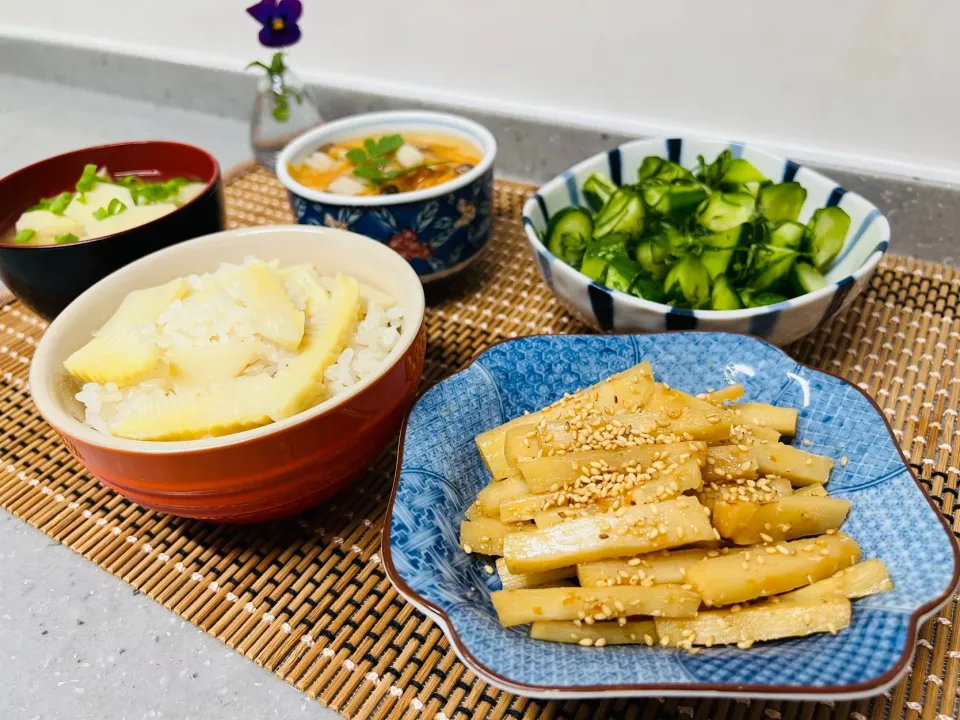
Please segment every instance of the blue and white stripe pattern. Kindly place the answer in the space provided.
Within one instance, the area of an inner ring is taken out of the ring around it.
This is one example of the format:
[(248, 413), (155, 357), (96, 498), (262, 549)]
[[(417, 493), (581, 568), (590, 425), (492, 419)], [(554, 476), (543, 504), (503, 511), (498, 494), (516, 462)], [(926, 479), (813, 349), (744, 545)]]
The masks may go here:
[[(752, 334), (779, 345), (786, 344), (814, 330), (847, 306), (865, 287), (890, 240), (889, 222), (875, 206), (815, 171), (794, 162), (738, 142), (727, 143), (680, 138), (633, 141), (587, 159), (543, 186), (524, 209), (524, 222), (528, 241), (544, 280), (564, 305), (591, 325), (605, 331), (713, 330)], [(551, 215), (568, 206), (583, 205), (581, 187), (592, 172), (605, 172), (618, 184), (632, 182), (644, 157), (653, 154), (695, 169), (699, 154), (709, 161), (728, 147), (736, 157), (746, 158), (770, 179), (799, 182), (808, 192), (799, 220), (806, 223), (817, 208), (838, 205), (851, 216), (851, 231), (840, 254), (826, 274), (827, 288), (768, 307), (723, 312), (680, 309), (644, 300), (600, 286), (552, 255), (540, 241)]]
[[(457, 652), (480, 678), (525, 694), (579, 696), (734, 695), (744, 684), (755, 686), (748, 696), (806, 694), (807, 699), (839, 699), (876, 694), (897, 679), (883, 676), (911, 655), (917, 639), (910, 619), (925, 606), (933, 613), (948, 597), (956, 581), (955, 542), (905, 464), (889, 427), (868, 398), (848, 382), (798, 364), (772, 345), (740, 335), (701, 332), (652, 335), (595, 335), (530, 337), (503, 343), (484, 352), (470, 367), (430, 388), (413, 407), (406, 428), (392, 514), (388, 519), (386, 571), (411, 601), (427, 611), (468, 654)], [(828, 635), (761, 644), (747, 651), (732, 647), (705, 649), (695, 656), (673, 649), (622, 646), (597, 650), (530, 640), (524, 627), (505, 629), (497, 622), (489, 592), (501, 589), (498, 577), (483, 570), (491, 559), (466, 555), (459, 546), (459, 524), (477, 494), (491, 479), (473, 441), (478, 434), (640, 362), (650, 360), (658, 379), (689, 393), (740, 382), (749, 401), (774, 403), (800, 411), (796, 444), (805, 444), (836, 462), (830, 478), (831, 495), (851, 500), (853, 508), (842, 529), (858, 541), (864, 558), (878, 557), (886, 563), (896, 587), (890, 592), (854, 602), (852, 626), (835, 636)]]

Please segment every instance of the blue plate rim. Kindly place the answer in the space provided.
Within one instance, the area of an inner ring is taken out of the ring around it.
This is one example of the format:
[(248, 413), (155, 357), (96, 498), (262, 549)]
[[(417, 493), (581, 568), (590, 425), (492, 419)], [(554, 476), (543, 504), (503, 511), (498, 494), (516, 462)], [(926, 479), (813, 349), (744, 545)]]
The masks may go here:
[(584, 698), (611, 695), (639, 697), (664, 695), (679, 696), (743, 697), (806, 701), (821, 699), (851, 700), (874, 696), (896, 683), (905, 674), (916, 651), (920, 624), (941, 609), (960, 586), (960, 545), (951, 526), (917, 477), (881, 407), (861, 388), (837, 374), (799, 362), (778, 347), (761, 338), (745, 333), (732, 333), (704, 330), (674, 330), (649, 333), (611, 333), (620, 337), (641, 336), (669, 336), (681, 334), (732, 335), (746, 337), (774, 349), (792, 362), (811, 371), (835, 378), (855, 389), (872, 405), (891, 438), (905, 468), (952, 542), (953, 566), (952, 580), (942, 594), (917, 608), (910, 616), (907, 635), (909, 641), (896, 665), (870, 681), (830, 687), (727, 683), (637, 683), (594, 685), (545, 686), (519, 682), (500, 674), (477, 659), (460, 637), (446, 612), (412, 589), (396, 569), (390, 548), (393, 513), (400, 481), (408, 423), (414, 409), (423, 397), (439, 384), (464, 373), (487, 352), (500, 345), (537, 338), (576, 337), (581, 335), (562, 336), (541, 334), (502, 339), (477, 352), (456, 372), (432, 383), (420, 392), (405, 415), (400, 430), (395, 476), (384, 518), (384, 528), (381, 541), (381, 558), (385, 573), (399, 594), (439, 625), (457, 655), (475, 674), (506, 691), (533, 697), (553, 698), (562, 697)]

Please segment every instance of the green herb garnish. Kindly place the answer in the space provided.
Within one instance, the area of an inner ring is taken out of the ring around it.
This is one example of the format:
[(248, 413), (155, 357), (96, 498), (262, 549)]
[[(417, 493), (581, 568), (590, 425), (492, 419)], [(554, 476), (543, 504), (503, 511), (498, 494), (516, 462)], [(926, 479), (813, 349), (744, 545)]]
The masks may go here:
[(51, 212), (57, 215), (62, 215), (67, 207), (74, 198), (73, 192), (64, 192), (54, 197), (42, 199), (35, 205), (27, 209), (27, 212), (42, 210)]
[(79, 194), (78, 201), (86, 203), (85, 193), (92, 191), (99, 179), (97, 175), (98, 168), (96, 164), (86, 164), (80, 178), (76, 184), (76, 190)]
[(403, 145), (404, 141), (400, 134), (381, 137), (378, 141), (371, 138), (364, 139), (364, 148), (354, 148), (346, 153), (346, 157), (356, 166), (353, 174), (357, 177), (366, 180), (375, 186), (383, 185), (396, 178), (432, 165), (425, 163), (415, 166), (389, 171), (384, 168), (390, 162), (394, 153)]
[(106, 208), (101, 207), (93, 213), (94, 218), (99, 221), (101, 221), (111, 216), (118, 215), (126, 210), (127, 206), (123, 202), (116, 198), (111, 200)]
[(35, 237), (37, 233), (34, 229), (26, 228), (17, 233), (15, 237), (15, 243), (26, 243)]
[(125, 176), (117, 179), (115, 183), (129, 189), (136, 205), (140, 205), (175, 200), (181, 188), (191, 182), (184, 177), (175, 177), (163, 182), (146, 182), (141, 177), (133, 176)]
[(79, 239), (75, 234), (69, 233), (64, 234), (55, 236), (55, 244), (64, 244), (77, 242)]

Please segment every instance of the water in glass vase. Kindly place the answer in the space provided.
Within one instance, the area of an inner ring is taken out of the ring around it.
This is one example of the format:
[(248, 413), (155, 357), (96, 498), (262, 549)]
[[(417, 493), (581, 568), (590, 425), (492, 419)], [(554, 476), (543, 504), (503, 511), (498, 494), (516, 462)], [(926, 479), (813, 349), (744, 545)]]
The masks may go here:
[(251, 122), (250, 141), (256, 161), (270, 170), (274, 170), (279, 152), (286, 144), (305, 131), (322, 123), (322, 118), (312, 98), (302, 82), (287, 68), (282, 74), (268, 74), (260, 79)]

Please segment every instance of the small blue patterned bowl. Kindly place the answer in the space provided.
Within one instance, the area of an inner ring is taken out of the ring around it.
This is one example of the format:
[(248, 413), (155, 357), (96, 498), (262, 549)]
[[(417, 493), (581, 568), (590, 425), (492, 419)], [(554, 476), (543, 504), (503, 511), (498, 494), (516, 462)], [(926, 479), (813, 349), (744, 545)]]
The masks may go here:
[[(467, 267), (478, 255), (489, 239), (492, 228), (493, 165), (497, 150), (495, 138), (486, 128), (468, 119), (453, 115), (423, 111), (393, 111), (356, 115), (328, 123), (305, 133), (285, 147), (279, 156), (276, 169), (278, 177), (289, 193), (291, 205), (298, 223), (346, 229), (382, 242), (407, 259), (424, 283), (448, 277)], [(291, 177), (288, 168), (290, 162), (326, 143), (372, 135), (379, 135), (405, 132), (437, 132), (456, 135), (476, 145), (482, 153), (481, 163), (455, 180), (430, 189), (392, 195), (350, 196), (318, 191), (300, 184)]]
[[(889, 241), (890, 229), (887, 220), (876, 207), (855, 193), (849, 192), (821, 174), (796, 163), (743, 144), (680, 138), (633, 141), (585, 160), (544, 185), (522, 210), (527, 238), (542, 277), (566, 308), (601, 331), (711, 330), (752, 334), (780, 346), (802, 337), (841, 312), (865, 288)], [(618, 184), (635, 182), (638, 168), (647, 155), (664, 157), (695, 170), (699, 154), (709, 162), (728, 147), (735, 157), (744, 157), (775, 182), (795, 180), (808, 190), (799, 221), (806, 223), (818, 207), (838, 205), (851, 216), (851, 228), (844, 247), (826, 274), (827, 288), (770, 306), (732, 311), (689, 310), (652, 302), (609, 289), (591, 280), (549, 252), (541, 240), (550, 217), (565, 207), (585, 205), (580, 188), (593, 172), (604, 172)]]
[[(412, 408), (402, 435), (400, 466), (388, 510), (383, 546), (385, 570), (400, 593), (440, 625), (463, 662), (483, 680), (511, 692), (538, 697), (688, 696), (842, 700), (876, 695), (897, 682), (907, 670), (915, 648), (919, 624), (946, 604), (960, 577), (960, 554), (953, 534), (911, 472), (881, 412), (865, 394), (844, 380), (799, 364), (771, 345), (745, 336), (722, 333), (680, 332), (637, 336), (539, 336), (507, 341), (482, 353), (469, 367), (430, 388)], [(642, 361), (649, 359), (658, 378), (690, 393), (742, 382), (748, 399), (800, 409), (798, 440), (837, 461), (829, 485), (832, 495), (852, 500), (853, 508), (843, 530), (858, 540), (865, 558), (878, 557), (886, 563), (896, 587), (892, 592), (855, 601), (852, 625), (841, 633), (759, 644), (748, 651), (732, 647), (704, 649), (696, 656), (674, 649), (624, 646), (595, 649), (529, 640), (525, 627), (505, 629), (497, 621), (489, 593), (501, 588), (498, 577), (484, 572), (484, 560), (464, 554), (458, 546), (458, 523), (489, 475), (474, 444), (475, 435)]]

